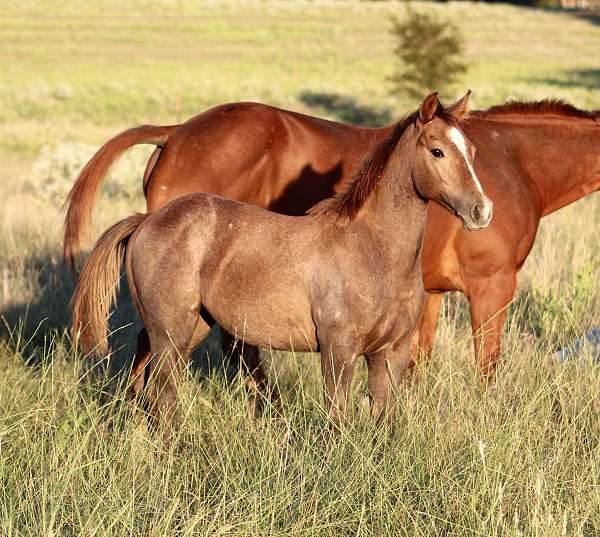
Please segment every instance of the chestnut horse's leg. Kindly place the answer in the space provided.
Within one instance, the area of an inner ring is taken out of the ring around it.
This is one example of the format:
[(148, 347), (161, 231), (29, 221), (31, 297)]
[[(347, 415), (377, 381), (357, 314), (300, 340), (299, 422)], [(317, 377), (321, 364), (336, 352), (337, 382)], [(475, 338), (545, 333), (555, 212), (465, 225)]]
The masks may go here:
[(471, 309), (471, 317), (475, 354), (480, 363), (480, 369), (482, 376), (487, 380), (494, 372), (501, 354), (502, 333), (507, 315), (508, 306), (514, 295), (516, 284), (516, 272), (510, 271), (496, 274), (486, 279), (469, 282), (468, 293)]
[(146, 381), (146, 366), (151, 356), (150, 342), (146, 329), (142, 328), (138, 335), (136, 351), (130, 375), (129, 382), (129, 393), (134, 400), (140, 396), (144, 388)]
[(324, 379), (324, 403), (325, 409), (329, 417), (336, 426), (340, 424), (345, 419), (348, 394), (354, 371), (357, 354), (349, 349), (347, 344), (337, 344), (333, 345), (320, 341), (321, 353), (321, 366)]
[(277, 394), (273, 393), (269, 390), (268, 379), (261, 365), (260, 358), (259, 349), (251, 345), (246, 344), (223, 330), (221, 343), (223, 354), (234, 362), (240, 364), (247, 378), (245, 383), (249, 393), (248, 408), (250, 415), (257, 418), (262, 412), (266, 400), (270, 399), (274, 401), (278, 399)]
[(371, 416), (379, 421), (385, 419), (392, 422), (396, 412), (396, 405), (394, 401), (394, 390), (398, 388), (402, 382), (405, 375), (410, 369), (413, 362), (410, 353), (410, 338), (406, 338), (393, 347), (377, 353), (367, 355), (368, 375), (368, 387), (371, 406)]

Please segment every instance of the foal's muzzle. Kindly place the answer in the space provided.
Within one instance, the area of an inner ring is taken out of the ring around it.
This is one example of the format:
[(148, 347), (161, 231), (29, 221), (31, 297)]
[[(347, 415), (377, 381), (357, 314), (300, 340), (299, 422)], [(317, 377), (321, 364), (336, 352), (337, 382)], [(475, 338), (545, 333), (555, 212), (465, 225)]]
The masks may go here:
[(467, 230), (472, 231), (486, 228), (490, 224), (493, 213), (493, 202), (484, 195), (483, 198), (483, 202), (477, 202), (472, 205), (469, 210), (459, 214), (464, 226)]

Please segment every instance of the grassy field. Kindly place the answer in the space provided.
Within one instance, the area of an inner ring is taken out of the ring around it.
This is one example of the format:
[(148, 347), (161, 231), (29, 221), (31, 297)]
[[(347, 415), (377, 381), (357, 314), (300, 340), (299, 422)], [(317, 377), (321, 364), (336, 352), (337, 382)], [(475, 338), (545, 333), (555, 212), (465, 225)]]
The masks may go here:
[[(0, 311), (4, 320), (0, 343), (0, 532), (6, 536), (135, 535), (416, 535), (547, 536), (600, 535), (600, 369), (585, 355), (562, 365), (551, 358), (554, 349), (600, 322), (599, 249), (600, 198), (590, 197), (544, 220), (535, 247), (519, 278), (519, 291), (507, 326), (505, 363), (494, 386), (482, 387), (472, 361), (467, 310), (460, 296), (447, 297), (432, 364), (417, 371), (417, 381), (401, 390), (399, 417), (393, 427), (377, 429), (367, 416), (365, 374), (361, 369), (352, 390), (354, 420), (338, 437), (329, 435), (321, 409), (321, 379), (316, 356), (279, 353), (265, 357), (283, 398), (281, 415), (270, 409), (258, 422), (247, 418), (243, 385), (213, 359), (214, 368), (195, 367), (182, 390), (181, 428), (169, 447), (147, 429), (143, 412), (126, 402), (116, 381), (102, 391), (88, 382), (81, 360), (71, 353), (64, 333), (73, 281), (60, 262), (60, 203), (35, 182), (40, 164), (55, 147), (71, 143), (92, 146), (136, 123), (175, 123), (215, 104), (233, 100), (258, 100), (342, 120), (373, 124), (386, 123), (417, 105), (390, 93), (387, 78), (394, 70), (389, 17), (404, 15), (404, 4), (387, 2), (210, 3), (127, 0), (119, 2), (25, 2), (3, 5), (0, 26), (0, 209)], [(470, 87), (480, 108), (511, 98), (562, 97), (584, 108), (600, 108), (599, 18), (501, 5), (416, 2), (415, 9), (433, 10), (451, 18), (464, 32), (469, 69), (461, 89)], [(143, 205), (142, 199), (104, 198), (98, 212), (99, 229)], [(112, 360), (112, 371), (128, 364), (135, 327), (127, 326), (114, 337), (122, 348)], [(126, 299), (112, 321), (115, 327), (135, 321)], [(134, 176), (149, 149), (135, 150)], [(65, 189), (73, 176), (65, 171)]]

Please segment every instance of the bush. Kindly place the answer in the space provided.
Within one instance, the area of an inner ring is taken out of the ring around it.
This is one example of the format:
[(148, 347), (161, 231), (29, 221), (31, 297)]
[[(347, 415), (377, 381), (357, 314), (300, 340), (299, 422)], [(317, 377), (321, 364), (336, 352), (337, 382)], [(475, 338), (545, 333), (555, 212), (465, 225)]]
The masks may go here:
[(528, 291), (519, 295), (512, 305), (511, 310), (516, 316), (523, 329), (539, 338), (552, 342), (556, 348), (568, 343), (576, 337), (581, 336), (581, 327), (590, 328), (589, 312), (594, 310), (593, 304), (597, 283), (598, 263), (588, 263), (572, 274), (570, 280), (563, 282), (559, 289), (543, 288), (532, 282)]
[[(56, 145), (43, 147), (35, 161), (32, 172), (26, 179), (24, 183), (25, 190), (29, 191), (43, 199), (59, 203), (64, 202), (78, 175), (85, 165), (99, 148), (98, 146), (79, 143), (63, 143)], [(125, 155), (111, 172), (107, 181), (103, 184), (102, 193), (112, 199), (131, 199), (142, 194), (142, 174), (148, 158), (147, 151), (134, 149)]]
[(393, 93), (400, 92), (411, 98), (421, 98), (427, 93), (433, 91), (446, 92), (466, 71), (467, 67), (461, 57), (463, 52), (463, 39), (459, 30), (453, 23), (429, 13), (419, 13), (407, 8), (407, 15), (403, 20), (393, 19), (392, 31), (397, 41), (395, 52), (401, 64), (399, 70), (391, 79), (394, 85)]

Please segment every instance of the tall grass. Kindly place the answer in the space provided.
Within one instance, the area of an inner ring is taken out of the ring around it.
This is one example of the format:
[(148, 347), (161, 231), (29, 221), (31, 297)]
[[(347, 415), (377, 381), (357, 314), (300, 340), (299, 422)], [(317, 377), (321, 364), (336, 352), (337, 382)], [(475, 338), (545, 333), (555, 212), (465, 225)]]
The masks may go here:
[(418, 371), (419, 381), (401, 390), (399, 416), (392, 428), (374, 426), (360, 402), (365, 392), (364, 377), (355, 384), (352, 395), (356, 405), (353, 421), (337, 436), (328, 432), (320, 405), (319, 367), (315, 357), (276, 356), (273, 374), (284, 396), (281, 413), (270, 409), (258, 422), (247, 418), (242, 382), (227, 387), (217, 376), (184, 385), (178, 432), (170, 446), (162, 443), (159, 436), (148, 433), (143, 413), (125, 402), (120, 392), (102, 406), (95, 391), (82, 389), (78, 368), (60, 341), (56, 341), (35, 369), (24, 366), (16, 349), (1, 349), (7, 372), (0, 388), (2, 419), (0, 522), (4, 535), (340, 535), (595, 535), (600, 529), (598, 394), (600, 383), (596, 368), (584, 360), (561, 366), (549, 360), (544, 348), (524, 343), (515, 330), (508, 333), (510, 351), (497, 384), (486, 389), (477, 380), (467, 354), (469, 343), (460, 329), (445, 324), (437, 358), (430, 368)]

